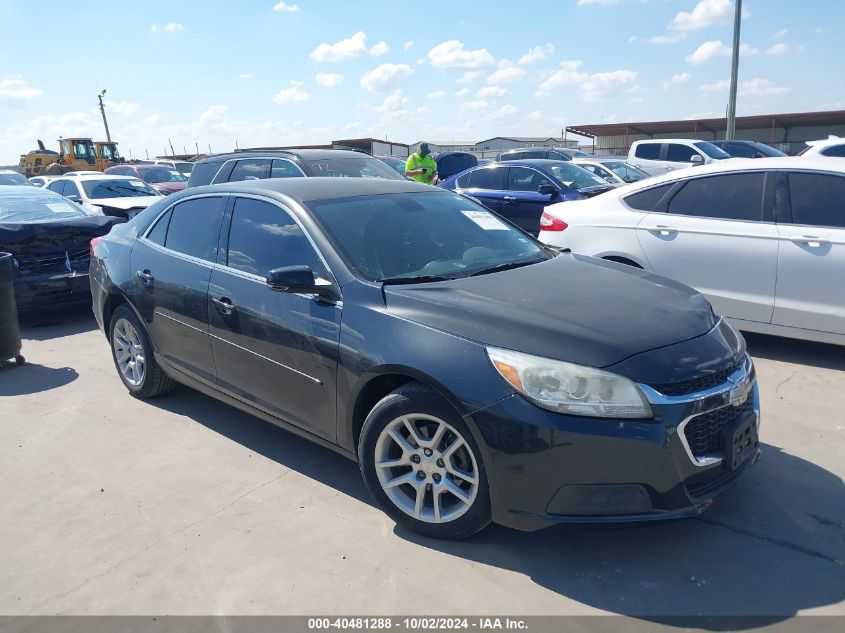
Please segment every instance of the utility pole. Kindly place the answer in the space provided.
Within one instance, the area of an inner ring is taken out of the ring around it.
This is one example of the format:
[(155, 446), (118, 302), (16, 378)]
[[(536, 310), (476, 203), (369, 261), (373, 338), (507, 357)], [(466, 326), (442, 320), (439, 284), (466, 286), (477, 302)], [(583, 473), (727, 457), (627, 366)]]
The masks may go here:
[(736, 114), (736, 106), (739, 58), (742, 0), (735, 0), (735, 10), (731, 72), (730, 89), (727, 113), (727, 122), (725, 140), (731, 140), (735, 138)]
[(105, 89), (98, 94), (99, 106), (103, 120), (107, 138), (107, 142), (111, 142), (110, 134), (105, 112), (103, 97), (106, 93)]

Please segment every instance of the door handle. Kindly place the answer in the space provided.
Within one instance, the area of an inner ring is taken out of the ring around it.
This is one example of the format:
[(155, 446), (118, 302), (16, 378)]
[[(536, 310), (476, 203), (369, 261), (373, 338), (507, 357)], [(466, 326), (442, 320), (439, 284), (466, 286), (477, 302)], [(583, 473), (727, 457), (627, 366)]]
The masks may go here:
[(504, 200), (508, 202), (514, 202), (518, 199), (514, 196), (504, 196), (503, 199)]
[(213, 302), (220, 312), (227, 316), (232, 314), (234, 310), (234, 305), (230, 299), (226, 297), (219, 298), (212, 298)]
[(829, 240), (823, 238), (812, 236), (793, 236), (788, 238), (795, 243), (801, 244), (805, 244), (812, 248), (818, 248), (825, 245), (831, 244)]
[(644, 227), (647, 231), (659, 233), (660, 235), (667, 236), (673, 233), (677, 233), (677, 229), (667, 226), (661, 225), (652, 226)]
[(136, 275), (140, 280), (143, 285), (148, 286), (152, 284), (154, 280), (154, 278), (149, 269), (142, 270), (136, 271)]

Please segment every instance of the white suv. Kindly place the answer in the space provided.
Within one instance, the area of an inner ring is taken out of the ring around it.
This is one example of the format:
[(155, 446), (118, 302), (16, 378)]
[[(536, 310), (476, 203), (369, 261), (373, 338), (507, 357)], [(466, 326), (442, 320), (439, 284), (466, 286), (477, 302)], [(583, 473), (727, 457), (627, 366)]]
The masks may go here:
[(730, 318), (741, 329), (845, 345), (845, 293), (842, 286), (845, 252), (845, 161), (790, 157), (724, 160), (702, 168), (679, 171), (615, 189), (593, 198), (545, 207), (539, 240), (557, 246), (571, 248), (573, 252), (636, 266), (671, 278), (700, 290), (711, 302), (716, 313)]
[(732, 158), (725, 151), (707, 141), (688, 139), (656, 139), (635, 141), (630, 148), (627, 162), (652, 175), (658, 175), (682, 168), (707, 164), (717, 161)]
[(801, 151), (799, 155), (807, 157), (813, 156), (836, 157), (845, 157), (845, 138), (841, 138), (836, 136), (831, 135), (826, 139), (806, 142), (808, 147)]

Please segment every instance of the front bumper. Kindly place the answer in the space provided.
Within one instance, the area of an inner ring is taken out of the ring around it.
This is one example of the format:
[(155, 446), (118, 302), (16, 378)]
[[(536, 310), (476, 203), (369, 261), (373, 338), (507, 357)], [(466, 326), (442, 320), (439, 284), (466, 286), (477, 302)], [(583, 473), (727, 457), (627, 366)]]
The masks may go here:
[(25, 312), (62, 309), (70, 307), (90, 304), (91, 300), (89, 277), (87, 272), (64, 273), (22, 276), (14, 280), (14, 289), (17, 307), (19, 312)]
[[(519, 529), (534, 530), (558, 522), (616, 522), (661, 520), (698, 516), (712, 504), (714, 498), (738, 479), (759, 459), (761, 453), (756, 440), (760, 419), (759, 394), (749, 358), (741, 394), (732, 383), (697, 394), (651, 402), (657, 417), (646, 420), (623, 420), (569, 416), (542, 410), (516, 394), (467, 417), (477, 428), (488, 478), (494, 522)], [(725, 418), (734, 417), (724, 428), (752, 428), (753, 438), (739, 459), (717, 452), (693, 454), (685, 437), (685, 427), (693, 419), (716, 415), (720, 410)]]

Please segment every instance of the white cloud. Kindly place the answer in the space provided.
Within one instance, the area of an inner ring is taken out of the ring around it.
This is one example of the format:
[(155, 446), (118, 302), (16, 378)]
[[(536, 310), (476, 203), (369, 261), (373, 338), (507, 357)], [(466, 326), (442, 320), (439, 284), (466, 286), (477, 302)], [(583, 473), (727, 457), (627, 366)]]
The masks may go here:
[(370, 49), (370, 54), (375, 57), (381, 56), (389, 52), (389, 45), (384, 41), (380, 41), (373, 45)]
[(692, 77), (691, 73), (685, 72), (681, 72), (683, 73), (676, 74), (671, 77), (671, 82), (675, 84), (685, 83), (689, 81)]
[(719, 23), (729, 21), (734, 11), (732, 0), (700, 0), (691, 12), (682, 11), (676, 14), (669, 26), (670, 29), (680, 31), (695, 31)]
[(376, 107), (376, 110), (380, 112), (397, 112), (407, 107), (409, 103), (409, 99), (404, 96), (401, 89), (397, 89), (393, 93), (386, 97), (380, 105)]
[[(691, 54), (686, 56), (684, 60), (693, 65), (699, 65), (713, 59), (720, 57), (730, 57), (732, 53), (732, 48), (726, 45), (720, 40), (711, 40), (703, 43)], [(752, 56), (757, 54), (758, 50), (746, 44), (740, 44), (740, 56)]]
[(309, 101), (311, 98), (311, 94), (304, 89), (302, 81), (291, 81), (289, 87), (279, 92), (272, 100), (277, 104), (282, 106), (291, 102), (304, 101)]
[(331, 88), (338, 86), (344, 81), (344, 75), (337, 73), (318, 73), (314, 76), (317, 83), (324, 87)]
[(276, 3), (273, 7), (273, 11), (278, 12), (283, 12), (294, 13), (300, 10), (299, 6), (296, 4), (289, 4), (283, 1), (281, 1)]
[(364, 74), (360, 81), (362, 87), (372, 92), (384, 92), (393, 88), (395, 84), (409, 77), (414, 74), (414, 70), (407, 64), (393, 64), (387, 63), (379, 66)]
[(784, 28), (772, 34), (772, 39), (780, 39), (784, 37), (788, 32), (788, 28)]
[(414, 41), (408, 40), (403, 43), (403, 49), (406, 51), (410, 49), (414, 44)]
[(540, 85), (540, 89), (535, 96), (541, 97), (546, 96), (548, 92), (566, 86), (575, 86), (580, 89), (583, 99), (587, 101), (597, 101), (616, 95), (624, 88), (632, 89), (637, 76), (636, 72), (628, 70), (619, 70), (589, 74), (581, 70), (584, 61), (579, 60), (561, 61), (560, 68), (552, 72)]
[(646, 41), (649, 43), (661, 45), (676, 43), (682, 40), (686, 37), (686, 33), (678, 33), (670, 35), (660, 35), (649, 38)]
[(778, 56), (779, 55), (785, 55), (790, 52), (791, 48), (784, 43), (780, 42), (773, 45), (765, 50), (765, 54), (770, 55)]
[(542, 45), (533, 47), (525, 54), (519, 58), (519, 64), (529, 64), (537, 61), (541, 61), (547, 59), (553, 55), (555, 50), (554, 44), (549, 43)]
[[(739, 83), (737, 95), (747, 97), (783, 95), (791, 91), (789, 87), (778, 85), (767, 79), (757, 78)], [(700, 87), (701, 92), (705, 94), (727, 92), (730, 87), (730, 81), (726, 79), (709, 84), (705, 84)]]
[(310, 57), (316, 61), (321, 62), (330, 62), (341, 61), (346, 59), (360, 56), (368, 53), (374, 56), (379, 56), (389, 52), (389, 47), (383, 40), (377, 43), (368, 49), (366, 43), (367, 36), (362, 30), (349, 37), (341, 40), (333, 44), (322, 43), (310, 53)]
[(150, 27), (150, 31), (153, 32), (157, 32), (158, 30), (158, 25), (156, 24), (152, 24)]
[(492, 106), (491, 102), (485, 99), (476, 99), (476, 100), (464, 102), (459, 106), (462, 111), (481, 111), (488, 110)]
[(476, 94), (476, 98), (492, 98), (501, 97), (506, 95), (510, 92), (507, 88), (503, 88), (498, 86), (487, 86), (478, 90)]
[(427, 56), (432, 65), (439, 68), (448, 68), (475, 69), (494, 64), (493, 56), (486, 49), (468, 50), (464, 48), (465, 44), (458, 40), (447, 40), (430, 49)]
[(603, 6), (610, 6), (619, 4), (620, 0), (578, 0), (578, 6), (600, 5)]
[(170, 22), (165, 25), (164, 30), (172, 33), (184, 31), (184, 27), (181, 23), (175, 22)]
[(457, 81), (458, 83), (463, 84), (471, 83), (481, 76), (482, 73), (478, 71), (466, 71)]
[(487, 76), (486, 82), (489, 84), (495, 84), (511, 82), (519, 79), (525, 75), (525, 70), (521, 68), (512, 66), (505, 66)]
[(462, 88), (464, 89), (461, 89), (455, 93), (455, 96), (460, 97), (465, 97), (469, 95), (471, 91), (467, 88)]
[(43, 94), (42, 90), (29, 85), (20, 77), (12, 77), (0, 81), (0, 103), (19, 103), (37, 98)]
[(251, 73), (243, 73), (239, 74), (239, 79), (243, 80), (247, 80), (253, 78), (253, 74)]
[(442, 90), (437, 90), (432, 92), (431, 92), (426, 95), (426, 98), (432, 100), (441, 98), (445, 96), (446, 92)]
[[(131, 115), (137, 112), (140, 107), (138, 103), (126, 101), (119, 101), (115, 102), (106, 100), (104, 104), (108, 113), (113, 113), (119, 115)], [(99, 107), (94, 108), (95, 113), (99, 113)]]
[(511, 104), (506, 104), (500, 108), (497, 112), (498, 115), (506, 116), (511, 115), (517, 112), (518, 108)]

